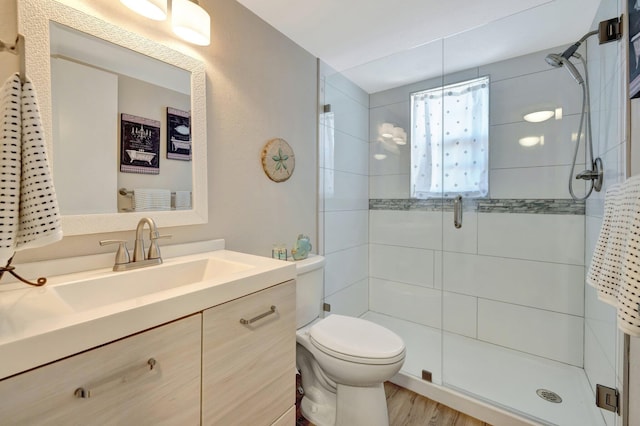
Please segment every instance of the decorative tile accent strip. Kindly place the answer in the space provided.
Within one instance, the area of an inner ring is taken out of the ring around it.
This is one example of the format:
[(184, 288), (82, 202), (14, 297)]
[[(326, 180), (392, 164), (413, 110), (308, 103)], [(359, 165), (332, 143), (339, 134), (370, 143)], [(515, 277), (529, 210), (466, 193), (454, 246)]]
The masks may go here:
[[(476, 211), (482, 213), (515, 213), (540, 214), (585, 215), (585, 202), (568, 199), (465, 199), (463, 203), (463, 211)], [(369, 199), (369, 210), (424, 211), (453, 211), (453, 199)]]

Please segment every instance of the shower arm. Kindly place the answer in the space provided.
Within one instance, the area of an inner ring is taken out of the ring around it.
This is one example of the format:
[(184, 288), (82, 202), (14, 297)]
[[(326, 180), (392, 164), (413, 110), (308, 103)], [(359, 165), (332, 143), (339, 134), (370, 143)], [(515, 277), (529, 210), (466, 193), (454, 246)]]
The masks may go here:
[(569, 60), (570, 57), (574, 56), (574, 55), (577, 50), (586, 39), (593, 35), (599, 34), (599, 30), (594, 30), (587, 33), (579, 40), (564, 51), (561, 55), (565, 59)]

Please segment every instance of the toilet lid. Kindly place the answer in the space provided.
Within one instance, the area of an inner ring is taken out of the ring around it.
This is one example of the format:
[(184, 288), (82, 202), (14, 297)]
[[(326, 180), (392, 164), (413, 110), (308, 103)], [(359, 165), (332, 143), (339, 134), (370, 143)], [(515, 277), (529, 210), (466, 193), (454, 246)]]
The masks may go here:
[(315, 324), (310, 328), (309, 333), (312, 342), (320, 349), (326, 348), (332, 352), (349, 356), (374, 360), (395, 358), (404, 353), (405, 347), (403, 340), (397, 335), (384, 327), (363, 319), (333, 314)]

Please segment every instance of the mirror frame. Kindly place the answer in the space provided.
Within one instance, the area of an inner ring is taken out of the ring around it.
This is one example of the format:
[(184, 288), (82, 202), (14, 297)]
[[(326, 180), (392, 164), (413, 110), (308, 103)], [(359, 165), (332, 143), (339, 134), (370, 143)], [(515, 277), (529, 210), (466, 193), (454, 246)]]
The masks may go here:
[(55, 161), (53, 155), (50, 41), (49, 21), (67, 26), (191, 72), (191, 116), (192, 150), (192, 210), (183, 210), (93, 214), (87, 215), (62, 215), (62, 228), (65, 236), (132, 230), (141, 218), (152, 216), (159, 226), (166, 227), (208, 223), (207, 154), (206, 121), (206, 85), (205, 64), (199, 60), (176, 51), (164, 45), (53, 0), (18, 0), (18, 30), (25, 38), (25, 58), (27, 74), (37, 91), (43, 130), (48, 149), (53, 174), (55, 175)]

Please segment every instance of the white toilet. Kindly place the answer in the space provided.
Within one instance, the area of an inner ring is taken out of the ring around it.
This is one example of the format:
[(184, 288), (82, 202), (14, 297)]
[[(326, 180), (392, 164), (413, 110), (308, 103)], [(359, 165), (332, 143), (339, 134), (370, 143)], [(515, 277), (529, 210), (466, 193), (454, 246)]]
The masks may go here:
[(324, 256), (312, 256), (297, 263), (297, 334), (296, 362), (302, 376), (302, 386), (305, 393), (301, 403), (301, 413), (316, 426), (388, 426), (388, 415), (383, 383), (399, 371), (405, 359), (405, 345), (401, 338), (386, 328), (362, 319), (333, 314), (320, 319), (323, 290)]

